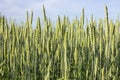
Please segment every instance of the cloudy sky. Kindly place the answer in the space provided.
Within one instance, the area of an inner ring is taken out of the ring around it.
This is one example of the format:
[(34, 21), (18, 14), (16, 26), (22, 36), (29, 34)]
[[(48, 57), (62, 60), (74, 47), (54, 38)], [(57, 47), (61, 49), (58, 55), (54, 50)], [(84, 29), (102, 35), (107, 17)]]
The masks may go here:
[(47, 16), (48, 16), (53, 20), (55, 20), (56, 19), (58, 15), (62, 16), (66, 15), (67, 16), (71, 19), (76, 17), (76, 16), (80, 17), (82, 9), (83, 7), (85, 10), (85, 14), (86, 18), (88, 18), (89, 19), (91, 14), (93, 14), (96, 19), (100, 18), (104, 18), (105, 14), (104, 13), (104, 5), (107, 5), (108, 7), (109, 13), (109, 17), (113, 19), (117, 18), (118, 15), (120, 15), (120, 0), (0, 0), (0, 12), (1, 14), (6, 16), (7, 18), (11, 18), (17, 21), (17, 22), (24, 21), (26, 17), (26, 12), (28, 9), (29, 13), (32, 9), (34, 13), (34, 21), (38, 16), (42, 18), (42, 6), (44, 5), (46, 10)]

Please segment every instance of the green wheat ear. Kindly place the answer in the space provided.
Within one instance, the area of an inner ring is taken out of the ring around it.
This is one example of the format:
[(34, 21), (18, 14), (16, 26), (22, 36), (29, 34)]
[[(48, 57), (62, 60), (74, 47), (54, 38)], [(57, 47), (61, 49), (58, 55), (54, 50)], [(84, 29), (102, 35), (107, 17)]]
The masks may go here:
[(46, 22), (47, 19), (45, 9), (44, 4), (42, 8), (44, 20)]
[(108, 42), (109, 36), (109, 24), (108, 19), (109, 21), (108, 16), (108, 9), (106, 5), (105, 7), (105, 17), (106, 29), (106, 39)]
[(29, 22), (29, 15), (27, 10), (26, 15), (27, 22)]
[(32, 24), (33, 20), (33, 11), (31, 11), (31, 13), (30, 24)]

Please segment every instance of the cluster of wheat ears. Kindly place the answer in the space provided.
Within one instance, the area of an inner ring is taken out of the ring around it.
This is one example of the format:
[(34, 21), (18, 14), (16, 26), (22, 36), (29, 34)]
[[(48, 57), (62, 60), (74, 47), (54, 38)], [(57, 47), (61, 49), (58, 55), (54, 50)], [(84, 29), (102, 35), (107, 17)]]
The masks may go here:
[(53, 25), (51, 21), (46, 15), (45, 10), (43, 5), (43, 15), (44, 19), (43, 20), (44, 24), (41, 25), (41, 23), (40, 18), (37, 19), (36, 26), (34, 30), (32, 26), (33, 18), (33, 13), (32, 11), (30, 16), (29, 16), (27, 11), (27, 16), (26, 20), (23, 24), (19, 25), (17, 25), (13, 20), (9, 25), (7, 21), (7, 20), (4, 16), (0, 16), (0, 79), (3, 80), (120, 80), (120, 28), (120, 24), (119, 17), (116, 21), (110, 20), (108, 18), (108, 13), (107, 6), (105, 6), (105, 19), (100, 19), (97, 21), (93, 19), (93, 15), (91, 16), (90, 21), (85, 23), (84, 16), (84, 9), (82, 10), (82, 14), (80, 20), (76, 18), (72, 21), (70, 21), (68, 17), (64, 16), (63, 20), (58, 16), (55, 27)]

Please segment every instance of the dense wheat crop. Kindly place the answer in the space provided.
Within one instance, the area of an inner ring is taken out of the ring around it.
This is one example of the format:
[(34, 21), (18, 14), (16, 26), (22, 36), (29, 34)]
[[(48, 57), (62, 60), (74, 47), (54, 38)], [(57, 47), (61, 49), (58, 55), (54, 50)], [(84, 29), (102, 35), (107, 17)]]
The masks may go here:
[(3, 80), (120, 80), (120, 23), (119, 18), (114, 21), (110, 20), (109, 17), (107, 8), (105, 5), (105, 18), (103, 19), (97, 20), (99, 21), (94, 20), (93, 15), (91, 16), (90, 21), (86, 22), (85, 23), (84, 14), (84, 9), (82, 10), (82, 14), (80, 20), (77, 18), (72, 21), (70, 21), (68, 17), (64, 16), (63, 20), (62, 18), (58, 16), (58, 18), (56, 22), (56, 26), (53, 25), (51, 21), (46, 15), (44, 7), (43, 8), (43, 13), (44, 21), (43, 19), (44, 24), (41, 24), (41, 18), (38, 18), (36, 22), (36, 26), (34, 30), (32, 25), (33, 21), (33, 13), (32, 11), (30, 17), (27, 11), (27, 16), (26, 20), (23, 24), (19, 25), (17, 25), (13, 20), (9, 25), (7, 21), (7, 20), (4, 16), (0, 16), (0, 79)]

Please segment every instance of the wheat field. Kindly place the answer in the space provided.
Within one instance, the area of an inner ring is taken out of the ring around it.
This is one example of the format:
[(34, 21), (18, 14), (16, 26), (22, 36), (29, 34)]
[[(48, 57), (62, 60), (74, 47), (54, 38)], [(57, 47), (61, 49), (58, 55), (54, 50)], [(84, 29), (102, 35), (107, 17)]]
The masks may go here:
[(80, 19), (78, 18), (73, 19), (75, 20), (70, 21), (68, 16), (64, 16), (63, 20), (59, 15), (58, 17), (55, 24), (55, 28), (53, 25), (54, 25), (51, 20), (46, 16), (44, 5), (43, 8), (43, 13), (44, 21), (43, 19), (44, 24), (41, 24), (41, 18), (38, 17), (35, 29), (33, 29), (33, 12), (31, 12), (30, 16), (28, 12), (27, 11), (26, 20), (23, 24), (20, 25), (16, 24), (13, 20), (9, 25), (5, 16), (0, 16), (0, 80), (120, 80), (120, 25), (119, 16), (114, 22), (111, 18), (110, 20), (109, 17), (107, 6), (105, 6), (105, 18), (103, 19), (95, 20), (93, 15), (91, 15), (90, 20), (91, 21), (85, 22), (86, 21), (84, 17), (85, 13), (83, 8)]

